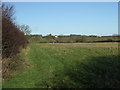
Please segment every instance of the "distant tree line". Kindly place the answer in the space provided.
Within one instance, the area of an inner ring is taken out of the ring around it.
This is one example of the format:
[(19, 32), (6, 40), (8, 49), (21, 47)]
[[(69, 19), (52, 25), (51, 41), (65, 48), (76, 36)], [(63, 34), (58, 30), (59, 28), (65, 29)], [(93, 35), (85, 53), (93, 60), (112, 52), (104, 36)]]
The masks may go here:
[(29, 35), (27, 36), (31, 39), (36, 39), (41, 43), (76, 43), (89, 42), (87, 43), (91, 42), (89, 43), (94, 42), (119, 42), (120, 40), (120, 36), (116, 35), (117, 36), (103, 36), (89, 35), (90, 36), (84, 35), (71, 35), (73, 34), (69, 35), (59, 35), (57, 36), (55, 35), (50, 34), (45, 36), (39, 35)]

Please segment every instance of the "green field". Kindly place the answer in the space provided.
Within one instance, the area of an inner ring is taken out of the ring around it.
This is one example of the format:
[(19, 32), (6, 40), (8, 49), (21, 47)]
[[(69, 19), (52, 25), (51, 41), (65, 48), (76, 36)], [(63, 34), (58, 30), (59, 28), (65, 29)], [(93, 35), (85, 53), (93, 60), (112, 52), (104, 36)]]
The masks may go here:
[(39, 43), (31, 42), (28, 47), (26, 51), (26, 58), (25, 63), (27, 63), (26, 67), (19, 70), (13, 72), (13, 77), (9, 78), (4, 81), (3, 82), (3, 88), (56, 88), (56, 87), (60, 88), (68, 87), (66, 88), (77, 87), (81, 87), (85, 88), (90, 87), (120, 87), (120, 75), (119, 77), (120, 72), (119, 70), (120, 66), (120, 62), (118, 59), (118, 43)]

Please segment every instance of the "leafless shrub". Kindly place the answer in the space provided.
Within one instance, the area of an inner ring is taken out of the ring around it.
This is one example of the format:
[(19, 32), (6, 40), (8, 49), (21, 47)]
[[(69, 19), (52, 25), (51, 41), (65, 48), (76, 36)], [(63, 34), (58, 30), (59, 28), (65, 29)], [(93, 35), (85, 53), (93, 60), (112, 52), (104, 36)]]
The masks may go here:
[(21, 47), (25, 48), (27, 44), (27, 40), (26, 37), (25, 37), (23, 32), (21, 32), (13, 22), (14, 8), (13, 6), (8, 6), (4, 4), (2, 6), (2, 57), (5, 58), (12, 57), (12, 56), (17, 54), (19, 51)]

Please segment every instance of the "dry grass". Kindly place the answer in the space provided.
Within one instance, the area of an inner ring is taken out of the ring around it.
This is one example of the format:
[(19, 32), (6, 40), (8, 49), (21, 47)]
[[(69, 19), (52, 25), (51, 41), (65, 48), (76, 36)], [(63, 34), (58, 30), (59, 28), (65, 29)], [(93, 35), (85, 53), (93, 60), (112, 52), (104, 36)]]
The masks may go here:
[(29, 65), (26, 63), (27, 57), (27, 55), (28, 49), (23, 49), (22, 48), (21, 53), (17, 54), (18, 55), (11, 57), (13, 58), (6, 58), (2, 59), (2, 73), (3, 81), (5, 79), (13, 76), (12, 72), (25, 67)]
[(108, 47), (106, 48), (111, 47), (119, 48), (118, 47), (118, 46), (120, 43), (112, 42), (114, 43), (109, 42), (111, 43), (39, 43), (41, 44), (37, 43), (36, 45), (40, 45), (45, 48), (54, 48), (55, 47), (56, 49), (57, 45), (59, 48), (59, 46), (63, 48), (64, 47)]

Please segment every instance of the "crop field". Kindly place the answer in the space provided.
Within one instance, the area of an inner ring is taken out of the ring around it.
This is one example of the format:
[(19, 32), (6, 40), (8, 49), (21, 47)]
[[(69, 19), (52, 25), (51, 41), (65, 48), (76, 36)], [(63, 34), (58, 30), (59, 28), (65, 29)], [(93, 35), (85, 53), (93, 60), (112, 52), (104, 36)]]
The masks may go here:
[(31, 42), (28, 47), (26, 51), (26, 58), (25, 63), (27, 63), (26, 67), (16, 71), (13, 71), (13, 76), (3, 81), (3, 88), (83, 88), (102, 87), (119, 87), (120, 81), (120, 75), (119, 77), (120, 71), (119, 72), (120, 64), (120, 60), (117, 58), (119, 57), (118, 52), (118, 43), (39, 43)]

